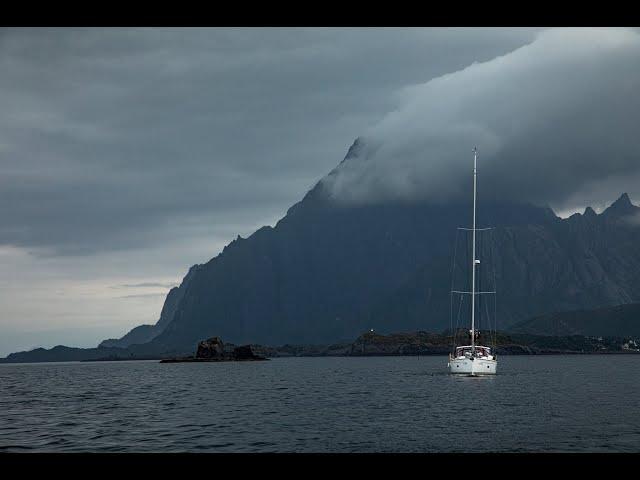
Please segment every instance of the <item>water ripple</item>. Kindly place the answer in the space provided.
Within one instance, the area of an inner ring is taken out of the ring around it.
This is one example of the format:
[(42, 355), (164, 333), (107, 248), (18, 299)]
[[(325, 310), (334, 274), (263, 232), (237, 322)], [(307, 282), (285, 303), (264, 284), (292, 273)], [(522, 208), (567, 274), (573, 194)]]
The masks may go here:
[(513, 452), (640, 451), (640, 422), (635, 399), (639, 398), (640, 383), (635, 380), (638, 356), (586, 356), (502, 357), (499, 376), (483, 378), (472, 378), (447, 375), (445, 357), (323, 358), (284, 358), (253, 364), (200, 364), (176, 365), (153, 362), (114, 362), (0, 365), (0, 452), (29, 451), (58, 452), (244, 452), (445, 452), (484, 451)]

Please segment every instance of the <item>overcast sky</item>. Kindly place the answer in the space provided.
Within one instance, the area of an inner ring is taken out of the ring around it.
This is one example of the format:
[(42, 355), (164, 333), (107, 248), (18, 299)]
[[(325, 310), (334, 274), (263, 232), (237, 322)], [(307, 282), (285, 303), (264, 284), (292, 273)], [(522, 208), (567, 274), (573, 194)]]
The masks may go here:
[[(550, 146), (545, 165), (555, 165), (565, 153), (572, 157), (547, 189), (533, 188), (526, 192), (534, 200), (545, 200), (565, 215), (590, 203), (599, 211), (625, 188), (635, 200), (637, 137), (628, 143), (622, 141), (638, 123), (638, 69), (637, 30), (552, 31), (530, 28), (277, 29), (273, 28), (147, 29), (93, 29), (0, 29), (0, 299), (0, 355), (40, 346), (95, 346), (101, 339), (120, 336), (138, 324), (156, 322), (167, 290), (179, 282), (192, 264), (206, 262), (239, 234), (246, 237), (261, 225), (273, 225), (305, 192), (340, 162), (357, 136), (368, 138), (372, 153), (333, 185), (337, 192), (357, 192), (360, 200), (398, 191), (411, 195), (416, 184), (406, 180), (419, 164), (417, 183), (422, 189), (469, 153), (463, 136), (476, 143), (497, 173), (525, 147), (532, 154), (520, 156), (512, 187), (519, 191), (544, 146)], [(569, 191), (562, 191), (568, 175), (581, 167), (595, 174), (581, 174)], [(568, 148), (586, 132), (591, 140), (582, 150)], [(548, 124), (564, 124), (566, 136)]]

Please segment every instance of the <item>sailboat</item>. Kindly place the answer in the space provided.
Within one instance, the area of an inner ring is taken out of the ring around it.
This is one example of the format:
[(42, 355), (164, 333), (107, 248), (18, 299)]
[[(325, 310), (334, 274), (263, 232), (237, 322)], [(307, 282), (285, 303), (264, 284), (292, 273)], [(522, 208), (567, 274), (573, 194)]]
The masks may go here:
[(452, 290), (451, 294), (455, 293), (471, 295), (471, 327), (469, 331), (470, 344), (455, 346), (454, 351), (449, 354), (448, 368), (451, 374), (480, 375), (495, 375), (497, 367), (497, 357), (490, 347), (477, 344), (479, 337), (476, 327), (476, 295), (496, 292), (477, 292), (476, 287), (476, 269), (480, 263), (476, 253), (476, 232), (483, 229), (477, 229), (476, 224), (477, 168), (477, 148), (474, 147), (473, 184), (473, 215), (472, 238), (471, 291), (460, 291)]

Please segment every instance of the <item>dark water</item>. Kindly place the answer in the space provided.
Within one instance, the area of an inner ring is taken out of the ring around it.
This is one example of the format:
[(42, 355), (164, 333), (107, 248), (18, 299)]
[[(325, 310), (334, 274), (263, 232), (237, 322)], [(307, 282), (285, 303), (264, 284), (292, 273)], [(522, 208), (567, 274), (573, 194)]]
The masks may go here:
[(209, 364), (160, 364), (156, 362), (124, 362), (0, 365), (0, 451), (233, 451), (339, 452), (558, 451), (640, 451), (640, 356), (605, 355), (599, 356), (501, 356), (498, 376), (479, 378), (446, 375), (445, 357), (337, 358), (290, 358), (261, 362)]

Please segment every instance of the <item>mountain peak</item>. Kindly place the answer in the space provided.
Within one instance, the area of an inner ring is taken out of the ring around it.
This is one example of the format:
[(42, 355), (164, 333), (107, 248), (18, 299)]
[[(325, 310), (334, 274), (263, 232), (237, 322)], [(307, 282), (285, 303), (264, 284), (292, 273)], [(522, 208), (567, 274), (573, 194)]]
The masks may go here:
[(584, 217), (591, 218), (592, 218), (598, 215), (596, 213), (591, 206), (587, 206), (583, 214)]
[(626, 192), (622, 194), (614, 204), (620, 204), (633, 206), (628, 195)]
[(638, 207), (634, 206), (631, 202), (629, 197), (627, 193), (623, 193), (620, 197), (607, 208), (603, 213), (608, 214), (613, 214), (622, 215), (634, 212)]

